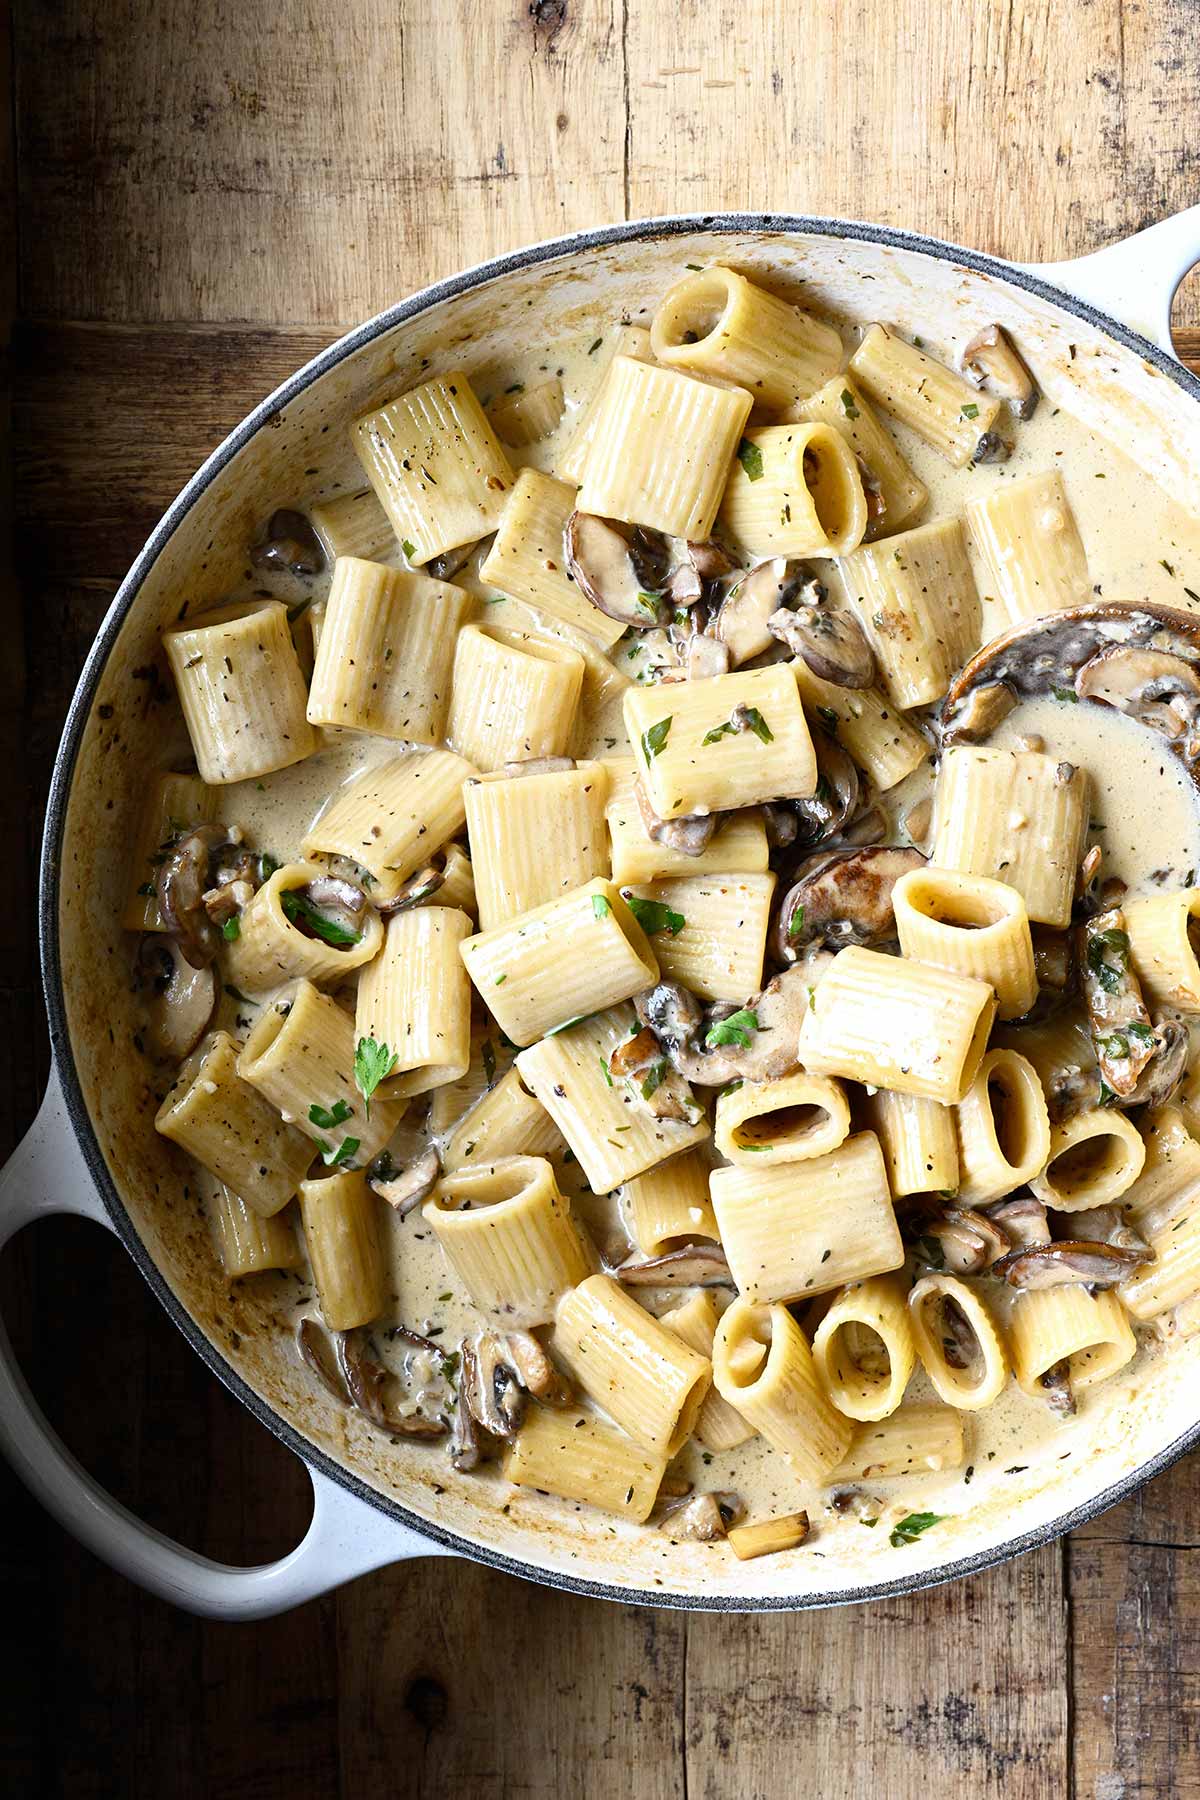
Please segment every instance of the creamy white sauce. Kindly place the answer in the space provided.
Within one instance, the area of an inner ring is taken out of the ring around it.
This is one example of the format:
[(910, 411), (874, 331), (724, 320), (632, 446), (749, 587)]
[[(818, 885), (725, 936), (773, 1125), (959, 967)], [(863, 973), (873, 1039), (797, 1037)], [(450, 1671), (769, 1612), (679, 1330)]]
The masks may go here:
[[(1187, 589), (1200, 596), (1200, 527), (1129, 461), (1044, 401), (1033, 421), (1016, 426), (1016, 451), (1009, 462), (956, 471), (904, 429), (894, 428), (903, 450), (932, 495), (923, 519), (955, 512), (996, 486), (1051, 467), (1060, 469), (1079, 526), (1095, 592), (1106, 599), (1151, 600), (1200, 611)], [(1092, 837), (1104, 850), (1104, 873), (1124, 879), (1132, 895), (1154, 889), (1158, 870), (1172, 886), (1200, 867), (1200, 820), (1191, 783), (1155, 737), (1129, 721), (1094, 706), (1042, 699), (1020, 706), (992, 739), (1002, 746), (1036, 733), (1050, 752), (1087, 768), (1092, 780)], [(1072, 1456), (1088, 1437), (1093, 1408), (1107, 1404), (1103, 1387), (1081, 1397), (1077, 1419), (1061, 1421), (1010, 1383), (1001, 1401), (984, 1412), (965, 1416), (968, 1434), (967, 1470), (856, 1484), (881, 1502), (876, 1532), (883, 1548), (890, 1519), (910, 1511), (962, 1512), (980, 1496), (1002, 1491), (1010, 1472)], [(394, 756), (398, 746), (384, 740), (324, 733), (321, 750), (303, 763), (270, 777), (221, 790), (221, 817), (243, 828), (248, 841), (282, 861), (298, 856), (302, 836), (339, 788), (369, 764)], [(378, 1354), (400, 1371), (405, 1364), (403, 1348), (388, 1341), (388, 1328), (400, 1323), (451, 1346), (480, 1324), (418, 1210), (403, 1222), (385, 1208), (392, 1255), (395, 1303), (371, 1335)], [(796, 1479), (785, 1460), (758, 1438), (739, 1450), (712, 1457), (691, 1445), (680, 1456), (679, 1468), (701, 1488), (736, 1490), (755, 1518), (806, 1506), (818, 1517), (828, 1495)], [(514, 454), (513, 460), (551, 471), (595, 375), (588, 340), (471, 373), (480, 397), (497, 397), (516, 380), (531, 386), (552, 371), (561, 374), (568, 402), (554, 436)], [(618, 684), (604, 697), (590, 675), (574, 754), (626, 754)], [(585, 1194), (577, 1168), (567, 1165), (558, 1172), (581, 1217), (601, 1240), (619, 1224), (615, 1203)], [(527, 628), (534, 620), (527, 609), (511, 600), (484, 606), (491, 591), (477, 579), (478, 555), (453, 579), (479, 595), (482, 616)], [(326, 577), (307, 584), (256, 575), (244, 593), (269, 591), (289, 600), (324, 597)], [(361, 487), (344, 457), (334, 475), (293, 499), (302, 505)], [(885, 799), (895, 825), (929, 786), (929, 770), (920, 770)], [(400, 1158), (420, 1147), (423, 1103), (414, 1104), (395, 1143)], [(258, 1007), (226, 997), (219, 1021), (243, 1036)], [(919, 1368), (905, 1397), (910, 1404), (937, 1398)], [(309, 1286), (292, 1281), (279, 1284), (291, 1307), (303, 1306)], [(986, 640), (998, 628), (986, 599), (984, 570), (978, 567)], [(494, 1464), (479, 1472), (502, 1502), (507, 1487)], [(685, 1295), (641, 1294), (654, 1311), (667, 1310)], [(1012, 1297), (990, 1282), (987, 1299), (1004, 1313)], [(847, 1518), (825, 1528), (862, 1532), (859, 1521)], [(437, 1447), (396, 1453), (442, 1457)]]

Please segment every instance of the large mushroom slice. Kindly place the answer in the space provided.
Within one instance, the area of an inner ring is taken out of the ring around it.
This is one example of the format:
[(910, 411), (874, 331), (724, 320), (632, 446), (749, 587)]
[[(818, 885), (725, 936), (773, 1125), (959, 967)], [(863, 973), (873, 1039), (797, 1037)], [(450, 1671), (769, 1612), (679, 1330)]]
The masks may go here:
[(640, 779), (635, 781), (634, 790), (643, 826), (651, 840), (686, 856), (699, 857), (706, 850), (720, 820), (720, 814), (703, 814), (685, 815), (668, 820), (661, 818), (653, 811)]
[(687, 989), (667, 981), (634, 997), (638, 1018), (656, 1037), (669, 1063), (693, 1086), (722, 1086), (733, 1080), (767, 1081), (792, 1072), (798, 1067), (798, 1040), (814, 976), (806, 966), (801, 965), (782, 971), (742, 1008), (706, 1023), (702, 1006)]
[(814, 845), (841, 832), (860, 805), (861, 787), (859, 772), (853, 761), (837, 740), (818, 727), (814, 727), (811, 734), (817, 762), (818, 777), (814, 795), (791, 801), (790, 810), (797, 822), (792, 841), (805, 846)]
[(139, 944), (137, 967), (148, 991), (146, 1008), (153, 1045), (163, 1057), (177, 1062), (190, 1054), (205, 1032), (217, 1004), (218, 988), (214, 966), (196, 967), (185, 959), (178, 941), (167, 934), (145, 934)]
[(1079, 960), (1082, 986), (1101, 1075), (1115, 1094), (1125, 1099), (1132, 1093), (1158, 1046), (1138, 980), (1131, 966), (1130, 943), (1123, 913), (1117, 908), (1093, 915), (1082, 927), (1083, 952)]
[(775, 950), (782, 963), (794, 963), (808, 945), (819, 942), (833, 949), (851, 945), (876, 945), (895, 938), (896, 930), (891, 892), (901, 876), (926, 864), (922, 852), (910, 847), (872, 846), (860, 849), (821, 852), (801, 864), (779, 907), (775, 933)]
[(962, 370), (969, 378), (1006, 400), (1017, 419), (1026, 420), (1034, 416), (1040, 397), (1040, 391), (1031, 372), (1003, 327), (994, 322), (980, 331), (965, 347), (962, 354)]
[(626, 1286), (673, 1287), (735, 1287), (725, 1253), (718, 1244), (704, 1243), (685, 1245), (654, 1258), (626, 1261), (614, 1270), (617, 1280)]
[(727, 646), (731, 663), (738, 666), (770, 649), (775, 639), (768, 622), (774, 613), (798, 600), (802, 603), (813, 593), (823, 592), (805, 563), (777, 556), (761, 562), (742, 574), (727, 589), (711, 626), (712, 631)]
[(568, 568), (584, 596), (605, 613), (631, 629), (644, 630), (668, 625), (677, 603), (667, 588), (667, 545), (662, 536), (577, 510), (570, 515), (565, 528), (564, 547)]
[(1046, 1245), (1017, 1250), (992, 1265), (992, 1273), (1014, 1287), (1029, 1290), (1072, 1284), (1103, 1288), (1114, 1287), (1146, 1259), (1149, 1253), (1121, 1247), (1111, 1243), (1085, 1240), (1061, 1240)]
[(766, 620), (770, 632), (808, 666), (815, 676), (839, 686), (858, 689), (872, 686), (876, 677), (875, 655), (856, 617), (846, 608), (832, 605), (822, 584), (813, 577), (804, 583), (797, 605), (781, 607)]
[(1018, 700), (1052, 692), (1074, 694), (1081, 700), (1114, 706), (1158, 733), (1200, 786), (1200, 618), (1161, 605), (1108, 602), (1089, 607), (1065, 609), (1017, 626), (985, 646), (964, 667), (951, 684), (941, 708), (942, 744), (982, 741)]

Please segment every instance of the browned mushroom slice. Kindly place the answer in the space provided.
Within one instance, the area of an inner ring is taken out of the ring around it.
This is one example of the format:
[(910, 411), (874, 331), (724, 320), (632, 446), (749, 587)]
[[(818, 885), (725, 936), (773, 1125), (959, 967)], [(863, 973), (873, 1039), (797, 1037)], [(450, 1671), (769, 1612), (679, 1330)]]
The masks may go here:
[(1031, 1196), (1022, 1195), (1004, 1199), (986, 1208), (987, 1216), (1005, 1233), (1013, 1249), (1024, 1250), (1048, 1245), (1051, 1241), (1046, 1206)]
[(876, 677), (875, 655), (857, 620), (849, 610), (830, 605), (823, 590), (818, 587), (820, 598), (791, 610), (784, 608), (773, 613), (768, 620), (769, 631), (800, 658), (817, 677), (839, 686), (857, 689), (872, 686)]
[(1195, 739), (1200, 701), (1200, 670), (1177, 654), (1163, 650), (1116, 645), (1099, 651), (1080, 668), (1075, 679), (1075, 690), (1081, 699), (1095, 700), (1131, 716), (1170, 739)]
[(157, 1051), (164, 1057), (177, 1062), (192, 1052), (207, 1028), (217, 1004), (218, 986), (213, 966), (196, 967), (184, 958), (179, 942), (166, 933), (143, 934), (139, 942), (137, 965), (144, 989), (148, 989), (146, 1007), (150, 1035)]
[(847, 846), (858, 848), (880, 845), (888, 833), (888, 821), (881, 808), (873, 805), (846, 825), (839, 836), (838, 847)]
[(444, 870), (434, 863), (430, 863), (419, 870), (406, 880), (392, 899), (379, 905), (377, 909), (382, 917), (389, 917), (394, 913), (406, 911), (427, 901), (444, 885), (445, 877)]
[(712, 538), (702, 541), (687, 540), (686, 551), (692, 564), (703, 581), (710, 582), (718, 580), (733, 570), (735, 566), (734, 559), (724, 545), (717, 540)]
[(1166, 1105), (1174, 1095), (1187, 1070), (1190, 1047), (1189, 1031), (1182, 1021), (1173, 1015), (1160, 1013), (1153, 1020), (1154, 1048), (1134, 1087), (1124, 1099), (1125, 1106), (1145, 1105), (1154, 1108)]
[(654, 566), (660, 540), (656, 535), (577, 510), (570, 515), (565, 529), (564, 544), (568, 568), (584, 596), (606, 614), (632, 629), (643, 630), (667, 625), (674, 610), (670, 595), (663, 591), (665, 571)]
[(988, 737), (1018, 703), (1018, 696), (1006, 682), (990, 682), (971, 689), (956, 711), (952, 722), (943, 722), (940, 736), (944, 747), (962, 743), (980, 743)]
[(494, 1437), (509, 1438), (519, 1427), (525, 1411), (525, 1401), (516, 1370), (509, 1359), (511, 1354), (505, 1341), (486, 1328), (473, 1341), (462, 1345), (459, 1390), (460, 1404), (465, 1404), (481, 1427)]
[(159, 905), (168, 928), (177, 938), (183, 955), (193, 967), (203, 968), (215, 961), (221, 938), (204, 905), (204, 896), (211, 886), (210, 874), (214, 852), (229, 841), (226, 828), (217, 824), (205, 824), (186, 832), (169, 848), (156, 872), (155, 887)]
[[(673, 1539), (702, 1542), (713, 1542), (725, 1538), (729, 1524), (735, 1522), (743, 1510), (736, 1495), (724, 1496), (713, 1493), (700, 1493), (684, 1498), (667, 1501), (658, 1508), (660, 1528)], [(737, 1510), (728, 1517), (722, 1503), (725, 1497), (736, 1504)]]
[(1004, 1228), (985, 1213), (945, 1205), (932, 1212), (919, 1212), (908, 1224), (908, 1230), (919, 1229), (915, 1247), (919, 1259), (934, 1268), (960, 1275), (973, 1275), (981, 1273), (1011, 1250), (1012, 1242)]
[(724, 1251), (718, 1245), (705, 1243), (686, 1245), (654, 1258), (625, 1263), (615, 1270), (616, 1277), (623, 1285), (658, 1287), (706, 1287), (735, 1286)]
[(720, 820), (720, 814), (686, 815), (668, 820), (661, 819), (652, 809), (640, 780), (635, 780), (634, 789), (643, 825), (651, 840), (686, 856), (700, 856), (706, 850)]
[(965, 373), (1006, 401), (1017, 418), (1026, 420), (1034, 416), (1040, 397), (1040, 391), (1030, 371), (1003, 327), (992, 323), (979, 332), (963, 350), (961, 366)]
[(334, 1398), (346, 1405), (351, 1403), (349, 1391), (340, 1371), (333, 1344), (328, 1333), (314, 1319), (306, 1318), (299, 1322), (296, 1335), (297, 1347), (302, 1360), (317, 1377)]
[(1129, 1097), (1156, 1048), (1155, 1036), (1130, 959), (1130, 946), (1123, 913), (1116, 908), (1088, 919), (1082, 928), (1081, 982), (1102, 1077), (1117, 1096)]
[(461, 1473), (473, 1472), (478, 1466), (481, 1459), (481, 1450), (476, 1418), (468, 1399), (469, 1384), (474, 1378), (473, 1352), (465, 1342), (460, 1348), (460, 1370), (459, 1389), (452, 1410), (452, 1421), (448, 1452), (453, 1467)]
[(842, 746), (827, 733), (814, 727), (812, 737), (818, 771), (817, 785), (812, 796), (795, 800), (790, 804), (797, 823), (795, 838), (801, 845), (813, 845), (840, 832), (859, 806), (861, 786), (857, 767)]
[(361, 1330), (334, 1334), (339, 1368), (355, 1407), (378, 1427), (392, 1435), (428, 1439), (445, 1437), (448, 1428), (443, 1418), (432, 1419), (417, 1411), (404, 1412), (393, 1403), (401, 1385), (391, 1372), (367, 1355), (365, 1337)]
[(808, 969), (799, 965), (781, 972), (743, 1008), (704, 1029), (703, 1015), (696, 998), (674, 983), (663, 983), (634, 997), (638, 1018), (655, 1033), (673, 1066), (694, 1086), (722, 1086), (735, 1079), (766, 1081), (790, 1073), (798, 1067), (798, 1039), (814, 978)]
[(925, 864), (926, 858), (913, 847), (870, 846), (865, 848), (822, 852), (801, 865), (780, 904), (775, 931), (775, 951), (781, 961), (792, 963), (805, 945), (818, 941), (837, 949), (849, 944), (874, 945), (894, 939), (896, 930), (892, 899), (893, 888), (902, 875)]
[(1073, 1284), (1104, 1288), (1116, 1285), (1146, 1258), (1145, 1254), (1096, 1241), (1063, 1240), (1043, 1246), (1015, 1251), (992, 1266), (992, 1273), (1014, 1287), (1026, 1290)]
[(1070, 1417), (1076, 1412), (1076, 1404), (1071, 1379), (1070, 1358), (1065, 1358), (1054, 1364), (1039, 1377), (1036, 1384), (1043, 1394), (1051, 1410), (1059, 1416)]
[(400, 1218), (404, 1218), (429, 1196), (441, 1175), (441, 1165), (437, 1148), (431, 1147), (406, 1167), (398, 1168), (386, 1150), (380, 1153), (370, 1165), (367, 1178), (370, 1188), (396, 1210)]
[(574, 1403), (574, 1391), (570, 1383), (551, 1360), (541, 1343), (532, 1333), (524, 1331), (508, 1331), (507, 1336), (509, 1358), (526, 1390), (544, 1404), (555, 1407), (565, 1407)]
[(758, 563), (728, 586), (711, 628), (728, 648), (731, 663), (740, 665), (768, 650), (776, 640), (767, 623), (772, 615), (806, 593), (806, 583), (821, 591), (805, 564), (778, 557)]
[(473, 540), (433, 557), (425, 566), (427, 573), (435, 579), (449, 581), (469, 560), (481, 540)]
[(799, 833), (799, 823), (796, 811), (787, 802), (764, 802), (759, 808), (763, 821), (769, 848), (775, 849), (791, 847), (796, 841)]
[(1070, 1213), (1069, 1227), (1085, 1241), (1095, 1241), (1140, 1254), (1144, 1260), (1151, 1255), (1150, 1246), (1140, 1232), (1127, 1219), (1119, 1205), (1112, 1204)]
[(313, 576), (321, 572), (325, 565), (325, 554), (318, 535), (307, 516), (295, 509), (282, 508), (272, 514), (266, 527), (265, 538), (252, 552), (252, 561), (258, 567), (272, 571), (283, 571), (299, 577)]
[(1072, 987), (1075, 973), (1072, 936), (1069, 931), (1041, 924), (1032, 924), (1031, 931), (1036, 976), (1039, 987), (1063, 995)]
[(608, 1067), (612, 1080), (628, 1080), (656, 1118), (694, 1123), (702, 1110), (682, 1075), (673, 1067), (653, 1031), (644, 1028), (619, 1045), (610, 1058)]

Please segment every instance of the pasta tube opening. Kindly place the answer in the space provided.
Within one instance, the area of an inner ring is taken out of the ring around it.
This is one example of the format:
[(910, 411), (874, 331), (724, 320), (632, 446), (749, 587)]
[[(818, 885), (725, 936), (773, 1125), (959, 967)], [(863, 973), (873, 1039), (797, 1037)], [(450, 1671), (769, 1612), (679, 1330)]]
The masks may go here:
[(739, 460), (732, 468), (720, 512), (728, 529), (745, 547), (761, 555), (846, 555), (861, 543), (867, 524), (867, 505), (861, 475), (853, 450), (833, 427), (820, 422), (761, 427), (746, 434)]
[(1018, 1018), (1032, 1008), (1037, 996), (1037, 981), (1028, 913), (1020, 893), (1002, 882), (930, 866), (908, 872), (896, 885), (893, 896), (898, 936), (905, 956), (989, 981), (996, 991), (998, 1017), (1003, 1020)]
[(917, 1357), (901, 1277), (888, 1276), (850, 1285), (835, 1297), (814, 1335), (813, 1354), (818, 1375), (833, 1404), (845, 1415), (860, 1421), (874, 1421), (888, 1416), (900, 1406)]
[(910, 1319), (917, 1354), (940, 1399), (948, 1405), (967, 1411), (979, 1410), (993, 1403), (1005, 1386), (1009, 1372), (1008, 1356), (998, 1329), (980, 1295), (957, 1277), (935, 1274), (918, 1281), (909, 1294)]
[(832, 1406), (820, 1384), (809, 1345), (799, 1325), (782, 1303), (762, 1307), (740, 1297), (724, 1312), (712, 1346), (714, 1383), (722, 1397), (751, 1423), (790, 1463), (801, 1479), (822, 1480), (847, 1452), (852, 1434), (849, 1422)]
[(1133, 1122), (1123, 1112), (1094, 1110), (1077, 1113), (1051, 1130), (1050, 1156), (1042, 1173), (1030, 1182), (1034, 1193), (1047, 1205), (1059, 1211), (1070, 1212), (1106, 1205), (1125, 1193), (1141, 1174), (1146, 1158), (1145, 1143)]
[(460, 1169), (445, 1177), (423, 1209), (424, 1217), (477, 1307), (523, 1328), (551, 1321), (560, 1298), (587, 1275), (592, 1262), (547, 1160), (530, 1156), (517, 1156), (486, 1166)]
[(975, 1079), (957, 1110), (960, 1159), (959, 1203), (976, 1206), (995, 1200), (1031, 1179), (1043, 1169), (1050, 1154), (1050, 1129), (1046, 1100), (1036, 1070), (1027, 1059), (1011, 1049), (996, 1049), (985, 1054)]

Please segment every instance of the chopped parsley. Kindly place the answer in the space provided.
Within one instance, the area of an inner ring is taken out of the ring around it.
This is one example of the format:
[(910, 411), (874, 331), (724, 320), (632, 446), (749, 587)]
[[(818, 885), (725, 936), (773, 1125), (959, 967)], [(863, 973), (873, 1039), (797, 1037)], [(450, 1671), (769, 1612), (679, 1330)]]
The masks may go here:
[(321, 1129), (328, 1131), (343, 1123), (351, 1116), (353, 1110), (344, 1099), (338, 1099), (330, 1110), (314, 1103), (310, 1106), (308, 1115), (309, 1121)]
[(749, 1047), (750, 1033), (760, 1029), (756, 1013), (749, 1009), (743, 1008), (713, 1025), (708, 1032), (705, 1039), (706, 1047), (713, 1048), (732, 1045), (743, 1048)]
[(941, 1521), (943, 1516), (929, 1512), (908, 1514), (898, 1522), (891, 1532), (889, 1540), (892, 1547), (902, 1547), (912, 1543), (927, 1530)]
[(832, 708), (818, 705), (815, 709), (818, 716), (829, 733), (836, 734), (838, 727), (841, 722), (840, 715)]
[(360, 1147), (360, 1139), (347, 1136), (336, 1149), (328, 1143), (320, 1139), (316, 1140), (325, 1165), (335, 1167), (351, 1161)]
[(611, 1073), (607, 1062), (602, 1055), (598, 1059), (608, 1087), (612, 1089), (614, 1085)]
[[(1088, 967), (1106, 993), (1114, 993), (1119, 989), (1128, 966), (1129, 938), (1125, 931), (1113, 928), (1096, 934), (1089, 938), (1086, 955)], [(1106, 958), (1106, 952), (1111, 953), (1111, 961)]]
[(362, 934), (351, 930), (323, 914), (298, 889), (286, 889), (281, 896), (281, 903), (284, 914), (292, 924), (306, 928), (311, 935), (335, 947), (342, 947), (357, 944)]
[(662, 752), (667, 743), (674, 715), (669, 715), (651, 726), (642, 734), (641, 741), (643, 753), (648, 763)]
[(794, 942), (798, 939), (804, 928), (806, 911), (805, 906), (802, 902), (794, 908), (789, 922), (787, 935), (789, 942)]
[(416, 546), (408, 539), (401, 540), (401, 547), (406, 558), (412, 560), (416, 555)]
[(774, 741), (774, 735), (758, 708), (750, 706), (742, 706), (727, 720), (707, 732), (702, 739), (702, 746), (714, 744), (726, 736), (731, 736), (747, 730), (751, 731), (765, 744)]
[(855, 402), (854, 394), (847, 388), (843, 388), (840, 397), (842, 407), (847, 418), (854, 420), (859, 417), (859, 410)]
[(240, 921), (238, 915), (234, 914), (224, 922), (221, 929), (224, 941), (231, 942), (237, 940), (240, 935)]
[(972, 420), (977, 418), (979, 414), (979, 408), (977, 403), (971, 402), (967, 402), (961, 408), (961, 417)]
[(1064, 703), (1078, 703), (1078, 696), (1074, 689), (1057, 686), (1052, 686), (1051, 692), (1055, 700)]
[(354, 1061), (354, 1077), (357, 1087), (364, 1097), (366, 1114), (368, 1118), (371, 1098), (380, 1084), (395, 1068), (398, 1058), (385, 1043), (379, 1043), (370, 1036), (358, 1039)]
[(652, 1064), (641, 1084), (640, 1091), (643, 1099), (649, 1100), (661, 1085), (667, 1074), (668, 1066), (666, 1059), (660, 1058)]
[(601, 894), (593, 894), (592, 899), (592, 908), (594, 916), (598, 919), (602, 919), (610, 915), (612, 909), (608, 898)]
[(629, 894), (626, 898), (630, 909), (641, 928), (650, 935), (666, 931), (676, 937), (686, 924), (684, 915), (673, 910), (664, 902), (640, 898)]
[(737, 450), (737, 457), (748, 479), (753, 482), (762, 478), (764, 471), (761, 448), (743, 436)]

